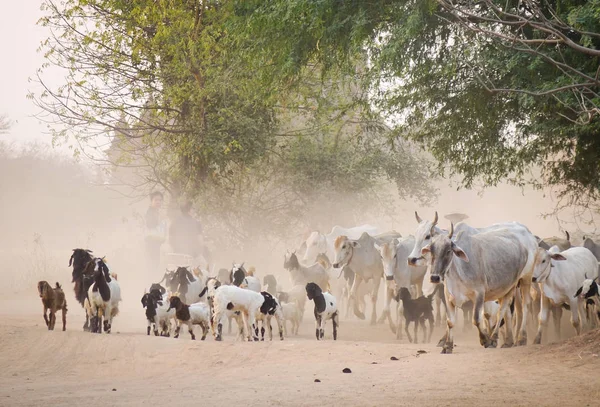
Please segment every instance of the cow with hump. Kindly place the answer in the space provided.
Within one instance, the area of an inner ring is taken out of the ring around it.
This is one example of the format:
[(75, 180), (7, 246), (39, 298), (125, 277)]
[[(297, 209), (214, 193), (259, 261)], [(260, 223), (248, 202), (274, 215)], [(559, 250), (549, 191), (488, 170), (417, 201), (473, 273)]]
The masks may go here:
[[(453, 223), (448, 234), (436, 227), (437, 215), (434, 222), (423, 221), (417, 216), (419, 224), (415, 238), (415, 246), (408, 260), (409, 264), (429, 263), (431, 270), (431, 283), (444, 282), (448, 316), (446, 337), (442, 353), (453, 353), (453, 328), (456, 322), (456, 307), (469, 300), (474, 303), (473, 322), (478, 329), (481, 344), (486, 347), (497, 347), (499, 324), (498, 322), (489, 336), (481, 317), (484, 302), (498, 300), (500, 305), (496, 321), (501, 321), (505, 316), (514, 296), (517, 286), (520, 300), (516, 302), (517, 306), (519, 336), (517, 341), (520, 346), (527, 343), (526, 325), (527, 309), (530, 303), (530, 289), (537, 245), (536, 239), (525, 226), (514, 222), (493, 225), (482, 229), (476, 229), (462, 223), (457, 226), (456, 235)], [(513, 346), (512, 324), (507, 324), (506, 347)]]

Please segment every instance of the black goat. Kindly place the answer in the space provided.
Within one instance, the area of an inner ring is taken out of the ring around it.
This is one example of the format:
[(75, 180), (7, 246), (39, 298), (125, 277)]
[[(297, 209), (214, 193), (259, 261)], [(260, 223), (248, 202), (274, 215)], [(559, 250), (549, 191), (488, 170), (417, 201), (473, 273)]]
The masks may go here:
[[(428, 343), (431, 339), (433, 329), (434, 321), (432, 301), (439, 287), (439, 285), (435, 288), (434, 292), (427, 296), (422, 296), (416, 299), (412, 299), (410, 292), (407, 287), (401, 287), (398, 293), (396, 300), (402, 300), (403, 304), (403, 312), (405, 319), (405, 332), (410, 342), (413, 343), (413, 339), (409, 332), (409, 324), (414, 322), (414, 343), (417, 343), (417, 339), (418, 325), (420, 324), (424, 332), (423, 341)], [(425, 320), (429, 320), (429, 336), (427, 336), (427, 331), (425, 325)]]

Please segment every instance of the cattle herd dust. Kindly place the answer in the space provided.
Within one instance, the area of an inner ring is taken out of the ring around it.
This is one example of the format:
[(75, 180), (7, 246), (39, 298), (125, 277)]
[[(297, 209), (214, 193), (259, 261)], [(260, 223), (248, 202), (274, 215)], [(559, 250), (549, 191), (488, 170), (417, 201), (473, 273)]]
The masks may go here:
[[(597, 369), (600, 335), (585, 331), (578, 339), (569, 321), (570, 311), (563, 311), (560, 339), (551, 324), (541, 346), (533, 345), (537, 321), (528, 326), (529, 342), (525, 347), (484, 349), (471, 322), (464, 324), (462, 312), (458, 312), (453, 355), (442, 355), (436, 342), (445, 332), (445, 321), (436, 321), (431, 342), (413, 344), (403, 334), (399, 339), (386, 323), (370, 324), (371, 300), (367, 297), (364, 321), (340, 306), (337, 342), (333, 342), (331, 320), (326, 323), (324, 341), (316, 342), (313, 301), (307, 301), (297, 336), (289, 332), (281, 342), (274, 327), (273, 341), (252, 342), (236, 339), (237, 329), (235, 321), (231, 334), (224, 325), (222, 342), (215, 341), (212, 332), (201, 342), (197, 326), (195, 343), (184, 328), (178, 339), (146, 335), (147, 319), (140, 300), (149, 287), (162, 279), (169, 262), (168, 242), (162, 246), (160, 266), (150, 268), (144, 245), (144, 218), (150, 201), (147, 197), (134, 200), (96, 182), (94, 171), (69, 164), (46, 167), (24, 162), (20, 172), (0, 173), (0, 274), (4, 287), (0, 302), (0, 364), (0, 405), (140, 405), (147, 402), (218, 405), (242, 403), (246, 405), (432, 405), (497, 403), (523, 405), (577, 405), (600, 399), (600, 376), (576, 368), (583, 365)], [(328, 233), (335, 224), (348, 228), (365, 224), (375, 226), (379, 232), (395, 231), (405, 237), (416, 232), (415, 210), (430, 221), (438, 211), (440, 228), (451, 228), (445, 214), (466, 213), (469, 226), (484, 227), (498, 222), (519, 221), (540, 237), (563, 236), (565, 228), (571, 233), (573, 244), (579, 244), (583, 235), (592, 232), (577, 224), (568, 211), (560, 212), (561, 224), (554, 216), (542, 217), (555, 206), (551, 193), (503, 185), (483, 191), (457, 190), (445, 181), (438, 183), (439, 197), (431, 207), (422, 207), (396, 196), (386, 209), (348, 216), (353, 197), (343, 196), (335, 206), (313, 215), (318, 222), (307, 219), (304, 226), (283, 238), (270, 236), (240, 243), (228, 238), (229, 229), (213, 224), (202, 232), (211, 259), (202, 265), (203, 279), (237, 263), (253, 268), (261, 283), (267, 274), (276, 277), (279, 292), (293, 289), (289, 271), (284, 268), (285, 253), (297, 251), (312, 230)], [(75, 297), (69, 260), (74, 248), (93, 249), (93, 256), (104, 257), (111, 271), (117, 275), (122, 299), (110, 333), (98, 335), (82, 331), (86, 313)], [(37, 287), (40, 280), (61, 284), (68, 306), (65, 333), (58, 312), (55, 331), (47, 331)], [(382, 281), (376, 307), (379, 318), (384, 301)], [(168, 219), (169, 201), (167, 197), (160, 211)], [(202, 223), (205, 214), (191, 213)], [(351, 374), (341, 372), (347, 367)]]

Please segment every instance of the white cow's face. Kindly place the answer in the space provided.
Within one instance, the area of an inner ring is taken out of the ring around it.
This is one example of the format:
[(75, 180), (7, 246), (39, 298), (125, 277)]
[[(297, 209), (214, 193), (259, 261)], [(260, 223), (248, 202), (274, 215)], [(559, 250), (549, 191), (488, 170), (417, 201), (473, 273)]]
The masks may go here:
[(349, 264), (350, 260), (351, 260), (354, 249), (360, 246), (358, 242), (350, 240), (345, 236), (339, 236), (334, 243), (334, 261), (333, 268), (339, 268)]
[(548, 277), (551, 271), (552, 266), (552, 260), (560, 261), (567, 259), (559, 253), (554, 252), (546, 250), (542, 248), (538, 247), (536, 253), (535, 259), (535, 263), (532, 282), (543, 283)]
[(396, 240), (391, 241), (380, 246), (376, 245), (376, 247), (379, 252), (381, 256), (383, 266), (384, 274), (386, 281), (393, 281), (395, 266), (396, 268), (397, 255), (397, 251)]
[(435, 229), (434, 227), (437, 222), (437, 211), (433, 222), (428, 220), (422, 220), (415, 211), (416, 218), (419, 223), (415, 232), (415, 244), (412, 251), (408, 257), (407, 261), (410, 266), (424, 266), (426, 263), (425, 256), (421, 253), (423, 248), (431, 244)]
[(306, 241), (306, 250), (303, 259), (304, 263), (310, 263), (316, 261), (317, 256), (319, 253), (323, 253), (327, 252), (327, 244), (325, 236), (315, 231), (310, 234)]

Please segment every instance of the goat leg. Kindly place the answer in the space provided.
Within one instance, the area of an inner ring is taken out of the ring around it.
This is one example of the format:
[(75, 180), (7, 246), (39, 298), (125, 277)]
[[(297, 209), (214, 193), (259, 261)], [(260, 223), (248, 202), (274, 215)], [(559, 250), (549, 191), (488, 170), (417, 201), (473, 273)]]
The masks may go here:
[(43, 316), (47, 327), (49, 328), (50, 325), (49, 320), (47, 316), (47, 314), (48, 308), (44, 307)]

